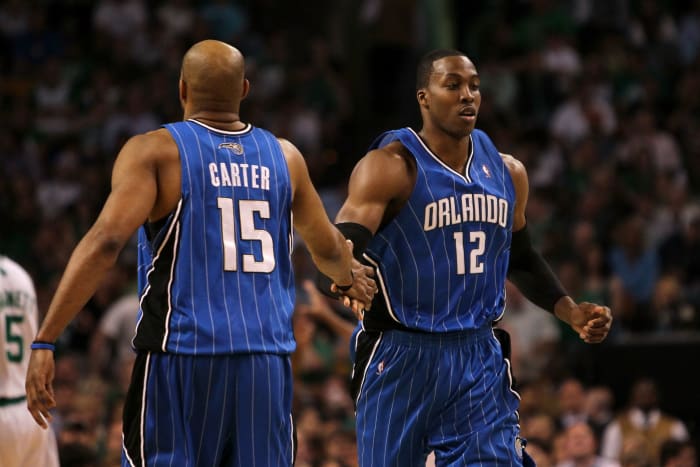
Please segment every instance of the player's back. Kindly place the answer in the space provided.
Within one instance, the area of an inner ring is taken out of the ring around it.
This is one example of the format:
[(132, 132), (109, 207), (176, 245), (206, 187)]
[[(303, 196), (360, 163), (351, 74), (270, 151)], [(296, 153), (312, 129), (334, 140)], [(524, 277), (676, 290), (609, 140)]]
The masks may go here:
[(37, 330), (37, 309), (35, 289), (29, 274), (17, 263), (6, 257), (0, 255), (0, 399), (10, 400), (23, 397), (25, 393), (25, 379), (30, 353), (30, 344)]
[(139, 267), (141, 294), (141, 306), (134, 345), (139, 349), (189, 354), (223, 354), (256, 352), (287, 353), (295, 349), (290, 320), (294, 301), (294, 284), (290, 253), (291, 245), (291, 183), (286, 161), (278, 140), (267, 131), (248, 125), (240, 131), (222, 131), (193, 120), (165, 125), (177, 144), (180, 155), (182, 197), (175, 210), (164, 220), (143, 227), (140, 233)]
[(431, 332), (452, 332), (489, 326), (504, 308), (504, 289), (509, 253), (515, 193), (510, 175), (499, 153), (485, 134), (475, 129), (471, 136), (471, 153), (468, 157), (464, 173), (459, 173), (444, 164), (409, 127), (383, 134), (372, 147), (380, 147), (398, 139), (416, 160), (416, 182), (410, 197), (395, 218), (379, 229), (367, 248), (366, 258), (377, 268), (382, 298), (375, 301), (372, 311), (365, 316), (365, 325), (369, 330), (396, 327)]

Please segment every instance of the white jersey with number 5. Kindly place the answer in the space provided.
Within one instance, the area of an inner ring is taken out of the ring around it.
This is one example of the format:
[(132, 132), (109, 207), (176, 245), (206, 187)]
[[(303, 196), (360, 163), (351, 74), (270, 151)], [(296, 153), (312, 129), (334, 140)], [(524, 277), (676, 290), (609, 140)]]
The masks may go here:
[(0, 465), (4, 467), (35, 466), (49, 467), (58, 465), (58, 458), (55, 437), (51, 429), (44, 430), (38, 426), (26, 408), (25, 380), (30, 354), (30, 344), (37, 331), (38, 320), (35, 288), (29, 274), (18, 264), (6, 257), (0, 255), (0, 457)]

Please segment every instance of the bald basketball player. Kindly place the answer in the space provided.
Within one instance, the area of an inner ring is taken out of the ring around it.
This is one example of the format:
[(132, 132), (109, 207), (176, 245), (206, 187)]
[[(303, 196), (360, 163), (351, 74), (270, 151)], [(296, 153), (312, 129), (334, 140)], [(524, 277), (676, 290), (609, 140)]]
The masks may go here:
[(283, 466), (293, 464), (294, 448), (291, 413), (292, 379), (289, 355), (295, 348), (291, 322), (295, 293), (290, 255), (293, 213), (294, 225), (307, 245), (317, 266), (352, 298), (356, 311), (370, 302), (376, 289), (371, 270), (352, 262), (352, 248), (328, 218), (312, 184), (303, 157), (292, 144), (240, 120), (239, 107), (250, 86), (244, 75), (244, 58), (238, 50), (222, 42), (208, 40), (196, 44), (184, 55), (178, 93), (184, 112), (184, 121), (165, 125), (162, 129), (131, 138), (120, 151), (113, 168), (111, 192), (99, 217), (75, 249), (35, 339), (26, 380), (28, 407), (37, 423), (46, 428), (53, 406), (54, 342), (95, 291), (128, 239), (139, 229), (139, 288), (141, 297), (133, 343), (138, 353), (123, 413), (123, 466)]

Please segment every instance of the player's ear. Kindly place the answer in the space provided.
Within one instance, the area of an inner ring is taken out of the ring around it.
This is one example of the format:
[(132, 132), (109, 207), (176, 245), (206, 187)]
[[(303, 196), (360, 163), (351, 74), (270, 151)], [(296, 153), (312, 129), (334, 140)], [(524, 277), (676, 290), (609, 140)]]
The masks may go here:
[(181, 76), (178, 83), (178, 88), (179, 98), (182, 105), (184, 106), (185, 103), (187, 99), (187, 85), (185, 81), (184, 81)]
[(249, 92), (250, 86), (249, 80), (245, 79), (244, 80), (242, 89), (241, 100), (245, 99)]
[(428, 108), (427, 94), (426, 89), (422, 88), (417, 90), (416, 94), (417, 100), (419, 104), (420, 107)]

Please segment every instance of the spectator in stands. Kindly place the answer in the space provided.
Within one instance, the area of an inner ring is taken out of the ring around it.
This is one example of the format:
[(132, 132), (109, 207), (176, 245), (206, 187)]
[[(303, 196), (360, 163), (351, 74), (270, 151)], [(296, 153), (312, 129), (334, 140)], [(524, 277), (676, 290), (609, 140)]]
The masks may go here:
[(587, 422), (586, 403), (586, 391), (581, 381), (574, 377), (570, 377), (561, 382), (557, 393), (559, 413), (556, 420), (558, 429), (565, 429), (577, 422)]
[(631, 389), (627, 408), (618, 415), (608, 426), (604, 432), (600, 451), (605, 458), (620, 460), (623, 453), (623, 448), (627, 440), (638, 438), (642, 440), (640, 447), (644, 448), (650, 460), (658, 463), (662, 443), (669, 439), (684, 441), (689, 439), (688, 431), (683, 421), (676, 417), (666, 413), (660, 408), (657, 386), (653, 380), (646, 378), (642, 378), (635, 381)]
[(556, 464), (556, 467), (588, 467), (592, 466), (601, 467), (620, 467), (619, 462), (598, 456), (598, 441), (593, 430), (590, 425), (584, 421), (576, 421), (565, 429), (565, 460)]
[(597, 439), (602, 439), (603, 432), (609, 423), (613, 420), (614, 414), (614, 396), (612, 391), (608, 386), (599, 385), (588, 389), (586, 394), (585, 411), (587, 415), (587, 419), (589, 424), (593, 429)]
[(696, 467), (698, 464), (697, 454), (695, 446), (689, 441), (666, 440), (660, 447), (660, 467)]
[[(504, 148), (519, 156), (532, 175), (528, 218), (534, 240), (558, 271), (580, 263), (577, 289), (581, 300), (608, 303), (624, 289), (617, 273), (612, 281), (608, 260), (617, 243), (608, 238), (613, 226), (628, 213), (616, 206), (621, 198), (640, 209), (649, 246), (659, 251), (660, 273), (646, 292), (655, 299), (649, 329), (700, 331), (700, 217), (692, 207), (700, 197), (700, 71), (697, 60), (700, 49), (700, 2), (605, 0), (499, 2), (429, 2), (410, 0), (345, 1), (314, 10), (314, 16), (289, 22), (294, 6), (268, 0), (235, 2), (237, 9), (213, 0), (42, 1), (38, 10), (32, 1), (8, 0), (0, 2), (0, 196), (0, 246), (27, 265), (36, 283), (40, 311), (45, 309), (70, 252), (99, 211), (116, 151), (115, 142), (135, 131), (121, 118), (131, 112), (146, 127), (149, 120), (172, 121), (181, 118), (179, 103), (170, 98), (169, 83), (180, 71), (180, 58), (188, 46), (218, 27), (223, 35), (246, 31), (241, 47), (249, 58), (250, 73), (259, 84), (243, 104), (250, 118), (266, 127), (277, 113), (292, 121), (281, 109), (288, 108), (291, 88), (318, 121), (297, 122), (297, 133), (304, 131), (318, 147), (318, 186), (343, 193), (353, 158), (366, 149), (368, 134), (413, 112), (409, 89), (381, 77), (393, 68), (412, 68), (411, 58), (422, 52), (431, 29), (449, 41), (452, 29), (458, 41), (444, 46), (463, 48), (479, 57), (482, 88), (493, 108), (482, 107), (480, 128), (496, 135)], [(94, 305), (61, 344), (65, 360), (57, 366), (56, 396), (62, 408), (81, 391), (78, 383), (89, 375), (89, 366), (75, 363), (88, 355), (87, 338), (95, 333), (102, 313), (115, 303), (116, 296)], [(306, 332), (324, 357), (324, 372), (312, 389), (297, 376), (296, 408), (322, 407), (323, 383), (348, 372), (347, 340), (312, 312), (300, 321), (314, 323)], [(549, 380), (519, 386), (523, 430), (530, 414), (555, 413), (556, 396)], [(311, 444), (301, 441), (297, 466), (319, 466), (326, 436), (315, 436)], [(587, 103), (553, 82), (554, 75), (591, 83), (582, 93), (592, 97)], [(585, 358), (578, 352), (565, 352), (566, 333), (556, 351), (570, 370)], [(437, 28), (426, 8), (433, 12), (443, 4), (451, 4), (455, 14)], [(630, 463), (642, 439), (631, 435), (621, 449)], [(632, 331), (618, 318), (608, 341)], [(128, 360), (118, 367), (122, 383), (129, 380)], [(536, 52), (544, 50), (549, 58), (539, 63)], [(677, 414), (687, 421), (694, 415), (686, 410)], [(427, 34), (412, 34), (412, 23)], [(62, 413), (53, 418), (59, 430)]]
[(635, 331), (649, 331), (652, 327), (652, 321), (650, 315), (650, 304), (654, 285), (658, 277), (658, 257), (655, 249), (646, 245), (644, 235), (644, 219), (635, 212), (631, 212), (619, 221), (614, 233), (615, 243), (610, 252), (609, 261), (614, 280), (618, 283), (612, 297), (613, 308), (618, 314), (619, 322), (625, 329)]
[(528, 438), (527, 443), (527, 451), (537, 467), (553, 467), (554, 465), (549, 445), (537, 438)]

